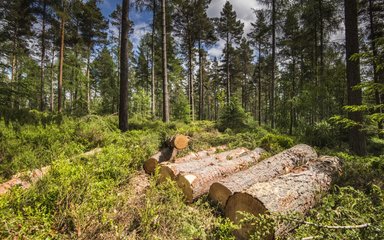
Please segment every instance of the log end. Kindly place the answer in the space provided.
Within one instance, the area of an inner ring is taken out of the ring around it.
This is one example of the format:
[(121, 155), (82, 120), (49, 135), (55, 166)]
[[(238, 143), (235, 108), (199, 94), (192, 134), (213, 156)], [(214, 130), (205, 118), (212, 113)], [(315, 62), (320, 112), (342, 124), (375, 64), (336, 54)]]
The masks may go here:
[(183, 135), (177, 135), (173, 138), (172, 143), (172, 144), (176, 149), (180, 150), (184, 149), (188, 146), (189, 140), (189, 138), (187, 136)]
[(158, 164), (158, 160), (156, 158), (152, 158), (152, 157), (150, 158), (146, 161), (144, 162), (143, 167), (146, 173), (148, 174), (152, 174), (154, 173), (156, 168)]
[[(240, 212), (246, 212), (257, 216), (257, 215), (266, 213), (267, 209), (260, 201), (254, 198), (250, 195), (246, 193), (235, 193), (234, 195), (230, 196), (227, 202), (225, 209), (225, 215), (232, 221), (236, 224), (239, 224), (244, 217)], [(237, 239), (249, 239), (249, 235), (251, 234), (255, 227), (250, 225), (242, 224), (242, 227), (234, 232)], [(265, 240), (273, 239), (273, 235), (271, 235)]]
[(212, 184), (209, 191), (209, 197), (212, 201), (216, 203), (223, 209), (225, 208), (228, 199), (232, 194), (232, 193), (227, 187), (220, 183), (218, 182), (216, 182)]
[(191, 174), (181, 175), (181, 174), (177, 176), (177, 183), (180, 188), (181, 188), (184, 194), (186, 201), (187, 202), (189, 203), (193, 201), (193, 192), (192, 185), (194, 181), (197, 177), (195, 175)]
[(176, 179), (176, 176), (170, 167), (164, 164), (160, 164), (159, 181), (162, 182), (163, 182), (168, 178), (172, 180)]

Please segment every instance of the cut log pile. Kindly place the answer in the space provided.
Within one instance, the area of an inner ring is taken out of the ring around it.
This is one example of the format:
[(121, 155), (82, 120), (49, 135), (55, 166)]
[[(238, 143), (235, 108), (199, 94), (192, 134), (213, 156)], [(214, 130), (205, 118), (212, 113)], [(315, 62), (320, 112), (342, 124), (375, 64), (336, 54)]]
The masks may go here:
[[(265, 150), (258, 148), (251, 150), (239, 148), (218, 153), (216, 147), (201, 152), (193, 153), (178, 159), (173, 155), (169, 159), (151, 158), (156, 159), (154, 167), (159, 166), (160, 181), (167, 179), (175, 180), (184, 193), (187, 202), (191, 202), (204, 194), (208, 194), (210, 199), (221, 207), (228, 218), (238, 224), (243, 216), (238, 212), (245, 212), (256, 215), (261, 214), (298, 212), (304, 214), (318, 202), (321, 196), (329, 190), (334, 177), (340, 170), (339, 158), (328, 156), (319, 157), (313, 148), (304, 144), (299, 144), (269, 158), (262, 160)], [(244, 225), (235, 232), (238, 239), (248, 239), (253, 227)], [(268, 239), (273, 239), (286, 233), (291, 226), (278, 225)], [(162, 156), (163, 153), (159, 152), (154, 156)], [(222, 151), (225, 147), (218, 147)], [(145, 170), (149, 168), (144, 165)]]

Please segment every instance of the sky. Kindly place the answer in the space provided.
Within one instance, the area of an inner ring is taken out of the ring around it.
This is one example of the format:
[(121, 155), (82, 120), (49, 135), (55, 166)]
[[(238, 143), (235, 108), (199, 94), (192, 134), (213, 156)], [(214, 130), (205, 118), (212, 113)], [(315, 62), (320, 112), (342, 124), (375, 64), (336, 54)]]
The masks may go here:
[[(251, 22), (255, 21), (255, 17), (252, 9), (259, 9), (260, 7), (256, 0), (229, 0), (237, 14), (238, 19), (244, 23), (244, 30), (245, 34), (249, 32), (251, 27)], [(150, 31), (150, 24), (152, 20), (152, 16), (150, 12), (137, 12), (132, 8), (130, 14), (130, 18), (134, 23), (134, 33), (130, 37), (135, 49), (136, 49), (138, 45), (141, 38), (145, 33)], [(219, 17), (226, 0), (212, 0), (210, 5), (207, 11), (208, 17)], [(108, 17), (111, 12), (115, 9), (117, 4), (121, 4), (123, 2), (120, 0), (105, 0), (100, 6), (103, 13), (105, 17)], [(218, 57), (222, 54), (222, 50), (224, 46), (224, 42), (225, 41), (221, 40), (214, 46), (207, 51), (211, 57)]]

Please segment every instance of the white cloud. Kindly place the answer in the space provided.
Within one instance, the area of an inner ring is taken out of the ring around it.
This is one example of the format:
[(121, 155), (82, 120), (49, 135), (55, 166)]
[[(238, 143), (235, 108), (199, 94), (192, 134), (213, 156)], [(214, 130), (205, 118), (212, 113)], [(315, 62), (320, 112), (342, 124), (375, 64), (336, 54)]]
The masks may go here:
[(213, 57), (217, 57), (219, 60), (221, 55), (222, 55), (222, 51), (225, 45), (225, 41), (221, 39), (215, 44), (215, 45), (208, 50), (208, 52), (209, 56), (213, 58)]
[(134, 28), (133, 26), (134, 32), (135, 33), (131, 34), (131, 40), (133, 44), (133, 48), (136, 49), (137, 49), (138, 46), (142, 37), (147, 33), (151, 31), (150, 26), (149, 24), (144, 22), (139, 22), (141, 23), (135, 23)]
[[(261, 9), (262, 5), (255, 0), (229, 0), (237, 14), (237, 18), (244, 24), (244, 36), (251, 31), (251, 23), (255, 21), (255, 15), (252, 9)], [(220, 13), (223, 7), (227, 0), (213, 0), (208, 8), (207, 13), (209, 17), (220, 17)], [(210, 49), (208, 52), (211, 57), (217, 57), (221, 56), (223, 47), (224, 48), (225, 44), (223, 40), (220, 40), (220, 42)]]

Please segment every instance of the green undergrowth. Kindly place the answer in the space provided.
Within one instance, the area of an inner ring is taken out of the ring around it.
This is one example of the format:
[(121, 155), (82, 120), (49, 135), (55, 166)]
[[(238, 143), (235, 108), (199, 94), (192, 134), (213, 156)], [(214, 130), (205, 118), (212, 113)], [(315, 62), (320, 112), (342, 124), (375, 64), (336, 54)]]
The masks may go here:
[[(26, 191), (16, 187), (10, 192), (0, 197), (0, 239), (7, 239), (158, 239), (234, 239), (233, 230), (238, 227), (222, 216), (222, 212), (204, 196), (192, 204), (185, 204), (181, 192), (171, 180), (158, 185), (156, 176), (147, 178), (140, 171), (144, 160), (161, 148), (164, 141), (178, 132), (191, 137), (189, 148), (180, 152), (179, 156), (213, 146), (226, 145), (230, 148), (245, 147), (251, 149), (261, 147), (274, 154), (299, 143), (293, 138), (251, 123), (242, 129), (233, 129), (227, 128), (220, 133), (217, 129), (217, 124), (209, 121), (198, 121), (187, 124), (180, 122), (165, 123), (137, 118), (131, 119), (128, 133), (121, 133), (117, 128), (117, 116), (87, 116), (80, 118), (63, 118), (60, 123), (52, 122), (48, 124), (8, 122), (0, 121), (0, 174), (3, 181), (8, 179), (13, 173), (51, 164), (52, 169), (43, 179)], [(329, 149), (319, 149), (322, 154), (338, 155), (343, 161), (343, 174), (336, 183), (341, 187), (335, 187), (331, 194), (325, 197), (320, 205), (311, 211), (305, 220), (329, 225), (344, 224), (357, 224), (367, 221), (374, 223), (376, 231), (372, 228), (363, 233), (359, 230), (326, 232), (313, 227), (303, 226), (290, 233), (292, 239), (323, 234), (341, 240), (344, 233), (351, 239), (373, 239), (377, 234), (377, 228), (382, 228), (382, 193), (384, 170), (382, 157), (358, 157)], [(138, 182), (148, 181), (149, 187), (145, 193), (138, 194), (134, 180), (138, 176), (145, 177)], [(86, 157), (78, 155), (96, 147), (102, 147), (102, 152), (96, 155)], [(255, 235), (254, 239), (262, 239), (264, 232)]]

